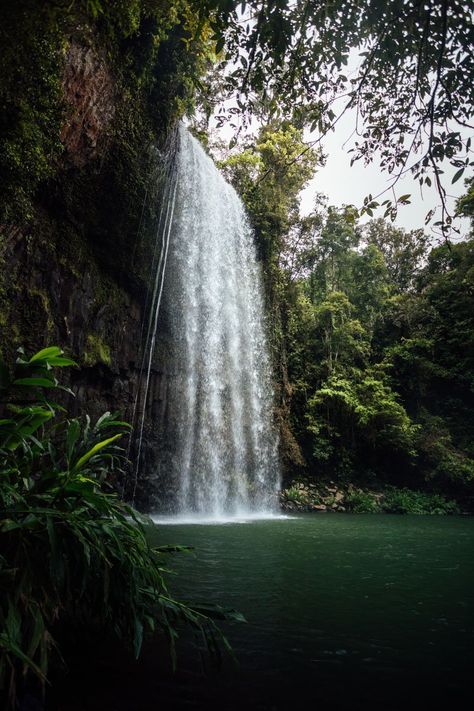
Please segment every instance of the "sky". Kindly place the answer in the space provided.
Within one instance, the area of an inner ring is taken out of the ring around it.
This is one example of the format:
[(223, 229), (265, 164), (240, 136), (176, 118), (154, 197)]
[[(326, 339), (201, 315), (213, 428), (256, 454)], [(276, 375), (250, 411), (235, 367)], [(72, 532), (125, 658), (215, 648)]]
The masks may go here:
[[(375, 197), (391, 184), (389, 174), (381, 170), (376, 156), (371, 164), (365, 165), (361, 160), (350, 166), (351, 154), (347, 152), (351, 147), (351, 138), (356, 122), (356, 110), (346, 110), (346, 112), (337, 123), (334, 130), (330, 132), (322, 139), (321, 148), (326, 157), (325, 165), (318, 168), (315, 176), (301, 194), (301, 212), (305, 215), (310, 213), (314, 205), (316, 194), (321, 193), (327, 196), (329, 205), (339, 206), (351, 204), (360, 209), (363, 205), (363, 200), (370, 193)], [(411, 204), (399, 206), (395, 224), (408, 230), (424, 228), (425, 232), (433, 234), (434, 243), (441, 239), (438, 233), (433, 233), (430, 225), (425, 226), (425, 217), (429, 210), (438, 208), (431, 222), (440, 219), (439, 197), (434, 189), (425, 186), (422, 192), (417, 181), (413, 179), (410, 172), (401, 178), (396, 187), (397, 198), (409, 193)], [(448, 194), (447, 203), (450, 213), (454, 214), (455, 200), (466, 192), (463, 177), (452, 186), (451, 181), (456, 170), (447, 163), (442, 167), (445, 171), (444, 179)], [(457, 218), (452, 224), (462, 232), (460, 236), (452, 235), (451, 240), (456, 241), (469, 233), (470, 223), (468, 219)], [(223, 140), (230, 141), (234, 133), (227, 123), (218, 132)], [(306, 133), (305, 142), (317, 139), (317, 134)], [(383, 208), (374, 212), (374, 218), (383, 216)], [(391, 195), (388, 193), (378, 199), (379, 203)], [(362, 223), (372, 219), (366, 215), (361, 218)], [(462, 131), (463, 138), (467, 138), (470, 134)]]
[[(358, 208), (362, 208), (364, 197), (370, 193), (375, 197), (390, 184), (390, 176), (381, 170), (375, 157), (374, 162), (367, 166), (358, 160), (351, 168), (350, 164), (351, 154), (347, 152), (351, 145), (351, 138), (355, 125), (355, 110), (347, 111), (336, 125), (334, 132), (329, 133), (322, 141), (322, 150), (327, 156), (326, 165), (318, 169), (316, 174), (302, 194), (301, 208), (304, 215), (311, 211), (316, 193), (321, 192), (328, 196), (330, 205), (340, 206), (344, 204), (353, 204)], [(425, 216), (430, 209), (436, 208), (439, 204), (439, 199), (435, 189), (424, 187), (422, 194), (417, 181), (408, 173), (401, 179), (396, 188), (397, 197), (410, 193), (411, 205), (400, 206), (395, 224), (408, 230), (422, 228), (429, 232), (430, 226), (424, 227)], [(453, 186), (450, 182), (457, 169), (445, 164), (444, 180), (449, 195), (448, 204), (450, 212), (454, 212), (455, 199), (465, 193), (464, 180), (460, 179)], [(461, 234), (467, 234), (470, 222), (466, 219), (459, 219), (456, 226), (461, 229)], [(383, 216), (383, 209), (379, 212), (374, 212), (374, 217)], [(381, 202), (390, 197), (388, 193), (377, 201)], [(438, 220), (439, 209), (432, 221)], [(316, 136), (308, 135), (305, 139), (310, 140)], [(366, 215), (362, 221), (370, 219)]]
[[(352, 135), (356, 125), (356, 109), (347, 109), (336, 123), (335, 128), (324, 137), (319, 145), (326, 156), (325, 165), (318, 168), (316, 174), (301, 195), (301, 212), (305, 215), (310, 213), (314, 205), (316, 194), (321, 193), (327, 196), (329, 205), (339, 206), (351, 204), (360, 209), (366, 196), (371, 193), (374, 198), (385, 190), (394, 179), (386, 172), (382, 171), (375, 155), (372, 163), (365, 165), (362, 160), (350, 165), (352, 154), (348, 152), (353, 142)], [(395, 188), (396, 196), (410, 194), (410, 204), (399, 206), (395, 224), (408, 230), (423, 228), (425, 232), (432, 235), (434, 243), (442, 240), (438, 231), (434, 232), (432, 224), (441, 218), (440, 199), (434, 187), (424, 186), (422, 191), (417, 180), (409, 172), (400, 179)], [(446, 161), (442, 166), (444, 171), (443, 184), (447, 191), (447, 206), (449, 214), (454, 215), (456, 200), (466, 192), (463, 178), (470, 177), (467, 173), (453, 185), (451, 181), (457, 169)], [(452, 226), (460, 231), (460, 235), (451, 234), (450, 239), (455, 242), (470, 232), (470, 221), (466, 218), (455, 218)], [(359, 70), (359, 49), (351, 49), (346, 72), (348, 77), (355, 76)], [(225, 124), (218, 132), (224, 140), (230, 141), (233, 137), (233, 130)], [(473, 130), (459, 129), (464, 140), (470, 137), (474, 139)], [(344, 108), (344, 100), (337, 100), (332, 108), (336, 113)], [(319, 135), (306, 132), (304, 140), (309, 142), (317, 139)], [(436, 210), (430, 222), (425, 227), (425, 217), (430, 210)], [(379, 209), (373, 213), (374, 218), (383, 216), (384, 208)], [(377, 199), (380, 202), (394, 196), (389, 192)], [(365, 214), (361, 219), (362, 223), (372, 219)]]

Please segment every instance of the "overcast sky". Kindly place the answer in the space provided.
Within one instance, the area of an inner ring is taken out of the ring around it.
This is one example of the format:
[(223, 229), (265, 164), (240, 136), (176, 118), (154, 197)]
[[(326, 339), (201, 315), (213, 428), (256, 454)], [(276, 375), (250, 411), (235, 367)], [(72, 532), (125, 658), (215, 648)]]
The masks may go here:
[[(347, 152), (352, 146), (356, 115), (355, 110), (348, 110), (337, 123), (335, 129), (324, 137), (321, 144), (322, 151), (327, 156), (325, 165), (318, 168), (316, 174), (302, 194), (301, 207), (303, 214), (308, 214), (312, 210), (317, 192), (328, 196), (328, 204), (339, 207), (345, 204), (351, 204), (360, 209), (363, 205), (364, 197), (371, 193), (374, 197), (391, 184), (390, 175), (380, 169), (376, 155), (372, 164), (366, 165), (360, 160), (350, 166), (351, 154)], [(396, 196), (411, 194), (411, 204), (400, 206), (395, 224), (408, 230), (422, 228), (427, 232), (431, 232), (430, 224), (425, 227), (425, 217), (429, 210), (438, 208), (436, 214), (432, 219), (432, 223), (440, 218), (439, 197), (433, 188), (424, 187), (422, 193), (417, 181), (413, 180), (411, 173), (407, 173), (396, 186)], [(465, 193), (464, 176), (452, 186), (451, 181), (456, 170), (447, 163), (442, 167), (445, 171), (444, 180), (449, 196), (447, 200), (448, 208), (453, 214), (456, 199)], [(468, 219), (456, 219), (454, 226), (461, 230), (461, 236), (468, 235), (470, 224)], [(230, 141), (234, 134), (229, 125), (225, 124), (218, 132), (223, 140)], [(374, 217), (383, 217), (383, 208), (374, 212)], [(316, 134), (306, 134), (305, 140), (310, 141), (316, 138)], [(390, 192), (378, 199), (379, 203), (390, 196)], [(369, 220), (369, 216), (363, 216), (362, 222)], [(455, 242), (459, 237), (453, 234), (452, 238)], [(439, 234), (435, 233), (433, 238), (439, 238)], [(469, 133), (462, 133), (466, 139)]]
[[(328, 204), (339, 207), (345, 204), (351, 204), (360, 209), (363, 205), (364, 198), (370, 193), (374, 197), (386, 189), (394, 178), (381, 170), (376, 156), (371, 164), (365, 166), (362, 160), (350, 165), (351, 155), (348, 151), (358, 137), (353, 137), (356, 121), (356, 109), (346, 110), (336, 124), (335, 130), (328, 133), (322, 140), (320, 146), (326, 157), (326, 164), (318, 169), (314, 178), (302, 193), (301, 208), (303, 214), (308, 214), (313, 209), (316, 193), (324, 193), (328, 198)], [(434, 234), (432, 224), (441, 218), (440, 199), (435, 189), (425, 186), (421, 192), (418, 181), (412, 179), (412, 175), (409, 171), (398, 183), (395, 189), (396, 197), (410, 193), (411, 204), (399, 206), (395, 224), (408, 230), (422, 228), (436, 239), (441, 239), (438, 231)], [(454, 215), (456, 199), (465, 193), (464, 179), (470, 177), (467, 173), (453, 185), (451, 181), (457, 169), (450, 166), (449, 161), (445, 161), (442, 166), (444, 171), (443, 182), (448, 194), (447, 205), (450, 214)], [(355, 76), (358, 71), (360, 49), (350, 51), (346, 73), (348, 77)], [(453, 222), (453, 226), (461, 231), (461, 237), (469, 234), (470, 220), (457, 218)], [(218, 132), (224, 140), (231, 141), (234, 133), (229, 125), (225, 124)], [(336, 100), (332, 108), (337, 113), (344, 109), (344, 99)], [(474, 132), (467, 129), (460, 129), (463, 139), (474, 138)], [(425, 226), (425, 217), (430, 210), (436, 211), (429, 224)], [(305, 141), (317, 140), (317, 134), (305, 134)], [(384, 208), (374, 211), (374, 217), (383, 217)], [(393, 197), (388, 190), (378, 201)], [(450, 237), (455, 241), (460, 238), (454, 232)], [(366, 215), (360, 220), (364, 222), (372, 218)]]
[[(351, 136), (355, 125), (355, 110), (345, 114), (337, 124), (334, 132), (329, 133), (323, 140), (322, 147), (327, 157), (326, 165), (318, 170), (315, 177), (302, 194), (302, 211), (306, 214), (311, 211), (316, 192), (327, 194), (331, 205), (340, 206), (344, 204), (353, 204), (358, 208), (362, 207), (364, 197), (370, 193), (374, 196), (386, 188), (390, 183), (388, 174), (381, 171), (376, 159), (372, 164), (365, 166), (362, 161), (357, 161), (351, 168), (350, 163), (351, 155), (347, 152), (352, 144)], [(396, 192), (398, 197), (404, 194), (411, 194), (411, 204), (399, 207), (396, 224), (407, 229), (423, 228), (425, 216), (429, 210), (438, 207), (439, 201), (436, 191), (432, 188), (425, 187), (422, 195), (418, 182), (408, 173), (397, 185)], [(446, 163), (444, 179), (449, 195), (448, 205), (450, 212), (454, 210), (455, 199), (465, 192), (464, 177), (451, 186), (452, 178), (456, 170)], [(467, 219), (457, 221), (462, 233), (466, 234), (470, 226)], [(374, 217), (383, 216), (382, 212), (374, 212)], [(388, 192), (379, 202), (391, 196)], [(440, 218), (436, 216), (433, 221)], [(429, 232), (429, 226), (425, 228)]]

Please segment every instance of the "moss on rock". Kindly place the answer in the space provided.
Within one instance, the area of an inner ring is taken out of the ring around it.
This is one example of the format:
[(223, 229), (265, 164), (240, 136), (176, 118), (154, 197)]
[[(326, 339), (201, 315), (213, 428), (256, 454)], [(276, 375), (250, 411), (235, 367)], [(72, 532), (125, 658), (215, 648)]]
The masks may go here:
[[(192, 0), (113, 0), (81, 0), (71, 3), (39, 3), (34, 0), (8, 0), (0, 7), (0, 40), (2, 44), (2, 66), (0, 70), (0, 98), (2, 102), (0, 160), (0, 344), (3, 357), (12, 362), (19, 344), (32, 352), (52, 343), (60, 345), (82, 365), (69, 374), (78, 412), (84, 405), (92, 416), (106, 410), (120, 410), (125, 418), (132, 419), (142, 376), (142, 330), (146, 320), (149, 289), (168, 146), (178, 119), (192, 108), (195, 83), (207, 62), (212, 45), (210, 28), (197, 25)], [(154, 435), (151, 401), (146, 416), (145, 468), (153, 469)], [(158, 398), (159, 375), (152, 371), (150, 391)]]
[(111, 359), (110, 348), (98, 334), (88, 334), (85, 344), (83, 355), (83, 361), (86, 366), (92, 366), (101, 363), (108, 366), (111, 366)]

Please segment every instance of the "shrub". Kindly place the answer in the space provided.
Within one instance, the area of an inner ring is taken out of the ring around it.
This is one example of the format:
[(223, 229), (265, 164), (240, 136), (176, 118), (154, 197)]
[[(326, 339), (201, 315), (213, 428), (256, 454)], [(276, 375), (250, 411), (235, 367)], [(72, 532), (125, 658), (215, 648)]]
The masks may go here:
[(384, 497), (382, 503), (383, 510), (388, 513), (409, 514), (454, 514), (459, 513), (459, 509), (455, 501), (447, 499), (441, 495), (405, 489), (393, 489), (387, 492)]
[(344, 500), (345, 505), (352, 513), (376, 513), (381, 511), (380, 505), (376, 498), (370, 493), (359, 490), (352, 490), (347, 493)]
[(103, 630), (133, 647), (136, 657), (140, 652), (144, 634), (160, 631), (167, 636), (173, 655), (178, 623), (186, 622), (203, 634), (212, 653), (217, 656), (219, 631), (207, 613), (223, 618), (239, 619), (238, 615), (219, 609), (186, 606), (169, 596), (163, 574), (163, 556), (169, 549), (152, 547), (146, 537), (146, 528), (151, 522), (119, 499), (107, 483), (110, 473), (119, 471), (125, 459), (118, 441), (130, 427), (107, 412), (93, 425), (87, 415), (82, 419), (67, 419), (62, 407), (47, 398), (48, 391), (62, 387), (53, 375), (53, 368), (74, 365), (57, 347), (43, 349), (27, 360), (21, 352), (12, 377), (4, 365), (0, 367), (0, 390), (15, 393), (4, 406), (6, 417), (0, 420), (0, 687), (13, 706), (22, 678), (35, 677), (44, 686), (52, 653), (55, 649), (54, 630), (72, 624), (74, 628)]
[(304, 504), (308, 503), (308, 496), (306, 491), (299, 488), (295, 486), (291, 486), (283, 492), (283, 494), (286, 500), (293, 501), (300, 504)]

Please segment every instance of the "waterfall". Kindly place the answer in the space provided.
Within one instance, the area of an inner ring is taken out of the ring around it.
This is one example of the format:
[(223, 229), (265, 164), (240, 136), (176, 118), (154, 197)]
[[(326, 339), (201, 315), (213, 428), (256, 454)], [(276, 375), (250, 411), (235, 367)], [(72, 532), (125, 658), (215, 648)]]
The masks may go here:
[(216, 517), (269, 512), (276, 508), (280, 479), (276, 436), (272, 421), (273, 399), (271, 372), (264, 327), (264, 309), (260, 268), (256, 258), (253, 234), (241, 200), (194, 137), (182, 126), (180, 130), (176, 170), (176, 190), (163, 296), (161, 324), (169, 371), (166, 389), (166, 447), (161, 456), (160, 469), (167, 480), (174, 482), (172, 509), (179, 514)]

